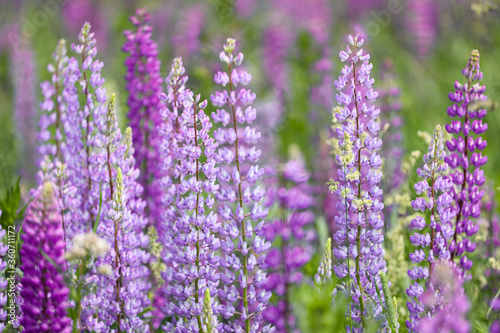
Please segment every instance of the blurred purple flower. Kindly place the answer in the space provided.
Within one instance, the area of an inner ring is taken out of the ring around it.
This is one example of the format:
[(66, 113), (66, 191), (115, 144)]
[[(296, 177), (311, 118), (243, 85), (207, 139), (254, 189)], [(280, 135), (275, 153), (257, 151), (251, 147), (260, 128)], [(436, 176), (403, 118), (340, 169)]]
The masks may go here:
[(282, 173), (275, 179), (275, 183), (267, 186), (268, 195), (274, 196), (266, 201), (266, 206), (270, 207), (275, 203), (279, 209), (279, 218), (264, 226), (265, 239), (272, 242), (277, 241), (266, 257), (265, 264), (269, 274), (264, 288), (276, 294), (277, 302), (269, 305), (263, 313), (263, 318), (273, 324), (278, 332), (285, 332), (296, 329), (295, 317), (290, 299), (290, 291), (291, 285), (301, 283), (303, 279), (300, 269), (310, 260), (312, 249), (311, 244), (316, 235), (313, 230), (307, 230), (306, 226), (314, 222), (314, 214), (309, 210), (314, 204), (314, 200), (310, 195), (311, 189), (308, 185), (309, 174), (301, 162), (292, 159), (283, 166)]
[(421, 301), (428, 315), (424, 316), (420, 321), (416, 331), (421, 332), (446, 332), (465, 333), (469, 332), (471, 327), (466, 318), (469, 311), (470, 305), (463, 287), (463, 279), (461, 269), (457, 268), (455, 264), (447, 261), (438, 261), (432, 265), (434, 274), (430, 277), (429, 286), (429, 290), (421, 295)]
[(204, 23), (204, 8), (200, 5), (187, 8), (183, 12), (179, 14), (180, 21), (176, 22), (174, 30), (175, 32), (172, 38), (172, 43), (175, 49), (175, 54), (180, 55), (187, 59), (195, 55), (198, 51), (200, 47), (200, 37), (203, 31)]
[(36, 171), (35, 172), (38, 159), (36, 145), (37, 147), (37, 130), (36, 119), (38, 119), (36, 101), (37, 101), (36, 82), (36, 65), (33, 52), (30, 48), (26, 46), (15, 50), (12, 56), (12, 75), (14, 83), (15, 93), (14, 110), (15, 122), (17, 127), (18, 137), (21, 141), (21, 163), (20, 168), (22, 177), (29, 182), (33, 182)]
[(408, 0), (408, 6), (406, 22), (407, 30), (412, 38), (411, 43), (416, 48), (417, 54), (420, 59), (424, 58), (430, 51), (436, 39), (438, 31), (438, 27), (439, 9), (437, 1), (433, 0)]

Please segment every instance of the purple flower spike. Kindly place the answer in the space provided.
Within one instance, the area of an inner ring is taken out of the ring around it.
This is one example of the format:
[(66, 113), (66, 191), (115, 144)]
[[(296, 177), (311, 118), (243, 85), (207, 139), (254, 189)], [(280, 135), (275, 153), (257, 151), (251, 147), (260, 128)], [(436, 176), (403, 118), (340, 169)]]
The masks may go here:
[[(226, 319), (233, 318), (223, 326), (226, 331), (247, 332), (267, 332), (271, 330), (271, 325), (266, 326), (262, 314), (272, 293), (264, 289), (267, 274), (263, 271), (267, 252), (272, 244), (263, 238), (264, 219), (267, 214), (267, 209), (263, 208), (260, 203), (266, 191), (256, 184), (265, 172), (256, 164), (261, 153), (254, 145), (260, 138), (260, 134), (250, 127), (243, 128), (239, 126), (253, 122), (255, 114), (252, 104), (256, 96), (244, 86), (250, 82), (251, 75), (241, 69), (235, 69), (243, 62), (243, 54), (233, 55), (236, 40), (228, 39), (219, 58), (227, 67), (227, 75), (229, 82), (225, 89), (211, 96), (212, 103), (218, 110), (211, 115), (214, 122), (223, 124), (215, 130), (214, 135), (219, 146), (214, 158), (219, 168), (217, 176), (221, 186), (214, 197), (220, 203), (219, 214), (223, 221), (223, 225), (219, 231), (223, 256), (220, 260), (222, 285), (218, 294), (221, 303), (220, 314)], [(215, 76), (219, 78), (225, 76), (222, 71)]]
[(158, 228), (162, 211), (162, 194), (157, 179), (161, 179), (163, 175), (158, 154), (158, 147), (161, 141), (158, 129), (162, 120), (159, 111), (162, 80), (160, 74), (160, 63), (158, 56), (157, 44), (151, 38), (153, 28), (148, 25), (149, 15), (145, 9), (138, 9), (135, 15), (130, 18), (136, 27), (135, 31), (125, 31), (126, 41), (121, 49), (129, 55), (125, 62), (127, 70), (125, 77), (127, 82), (126, 87), (129, 93), (127, 104), (130, 110), (128, 114), (133, 134), (133, 141), (135, 153), (136, 167), (141, 173), (139, 182), (144, 187), (143, 196), (148, 205), (147, 213), (149, 214), (150, 224)]
[[(189, 78), (185, 75), (185, 68), (183, 67), (182, 58), (179, 57), (174, 59), (171, 67), (171, 71), (165, 81), (167, 85), (167, 93), (160, 96), (164, 106), (160, 109), (160, 114), (162, 121), (158, 128), (158, 132), (161, 140), (158, 147), (158, 151), (160, 163), (159, 165), (163, 175), (159, 182), (159, 185), (162, 192), (162, 202), (164, 206), (164, 211), (161, 217), (161, 224), (158, 230), (159, 235), (159, 239), (163, 246), (164, 250), (162, 256), (162, 260), (166, 266), (165, 271), (161, 274), (166, 283), (160, 291), (158, 297), (163, 298), (161, 309), (165, 316), (170, 317), (174, 316), (176, 312), (176, 302), (174, 299), (174, 275), (177, 264), (174, 260), (177, 249), (174, 239), (178, 231), (175, 225), (178, 215), (175, 205), (175, 201), (177, 196), (178, 171), (176, 169), (179, 146), (177, 138), (180, 127), (179, 117), (181, 108), (186, 99), (187, 93), (185, 89), (185, 84)], [(166, 332), (176, 330), (172, 323), (167, 322), (163, 328)]]
[[(214, 155), (218, 145), (210, 135), (212, 123), (204, 111), (208, 101), (200, 102), (200, 95), (194, 96), (190, 91), (186, 96), (183, 112), (179, 118), (179, 130), (176, 136), (180, 146), (177, 152), (178, 163), (175, 168), (178, 179), (176, 188), (177, 196), (176, 205), (178, 217), (175, 222), (175, 229), (178, 231), (173, 240), (177, 249), (173, 256), (176, 269), (173, 278), (173, 297), (177, 302), (175, 310), (177, 316), (181, 319), (177, 323), (177, 332), (196, 329), (201, 332), (205, 331), (203, 324), (203, 307), (206, 290), (210, 290), (209, 298), (216, 296), (220, 281), (220, 274), (218, 270), (220, 259), (217, 251), (222, 243), (215, 235), (222, 225), (212, 210), (215, 201), (213, 196), (217, 193), (219, 186), (216, 182), (218, 169), (215, 165)], [(209, 312), (218, 315), (217, 305), (214, 301)], [(211, 326), (216, 327), (217, 323), (212, 322)]]
[[(73, 213), (73, 221), (77, 221), (74, 232), (78, 233), (90, 230), (97, 214), (99, 203), (99, 183), (93, 179), (98, 172), (95, 166), (100, 164), (100, 160), (92, 163), (91, 156), (94, 149), (101, 149), (101, 142), (94, 139), (98, 119), (106, 115), (106, 91), (103, 87), (104, 79), (101, 75), (103, 63), (95, 58), (97, 54), (96, 41), (88, 21), (82, 28), (78, 38), (80, 44), (72, 44), (72, 50), (77, 53), (81, 63), (74, 57), (70, 58), (63, 74), (64, 89), (63, 94), (66, 115), (63, 120), (66, 142), (66, 147), (63, 151), (64, 163), (68, 164), (68, 181), (75, 187), (80, 205)], [(79, 100), (83, 102), (81, 106)]]
[[(413, 282), (407, 290), (407, 294), (411, 299), (407, 304), (411, 319), (405, 323), (410, 332), (418, 332), (419, 323), (425, 308), (422, 302), (422, 295), (428, 291), (428, 279), (433, 277), (433, 270), (436, 263), (449, 260), (450, 254), (446, 245), (453, 237), (452, 219), (456, 216), (452, 204), (452, 199), (448, 192), (453, 185), (450, 180), (443, 176), (447, 168), (447, 164), (443, 161), (445, 157), (441, 126), (437, 124), (428, 152), (423, 158), (425, 163), (423, 168), (417, 168), (417, 174), (422, 180), (416, 183), (414, 187), (417, 195), (423, 195), (412, 201), (413, 210), (424, 212), (430, 211), (429, 221), (425, 220), (422, 216), (418, 216), (411, 221), (410, 229), (417, 231), (409, 238), (416, 250), (409, 255), (410, 259), (415, 266), (408, 270), (408, 275)], [(430, 236), (427, 230), (427, 226), (430, 230)]]
[[(138, 183), (139, 171), (134, 167), (133, 150), (131, 143), (131, 129), (127, 129), (126, 134), (123, 138), (118, 125), (115, 104), (115, 94), (109, 99), (108, 112), (97, 119), (97, 132), (92, 141), (95, 145), (98, 141), (103, 150), (93, 151), (89, 160), (94, 171), (92, 181), (100, 186), (103, 200), (97, 234), (111, 245), (111, 251), (95, 261), (98, 267), (109, 267), (109, 271), (99, 271), (89, 279), (95, 279), (97, 286), (95, 295), (88, 295), (82, 302), (84, 323), (95, 331), (100, 324), (96, 319), (109, 325), (116, 323), (121, 332), (146, 330), (147, 324), (140, 316), (150, 303), (147, 294), (151, 287), (149, 280), (150, 272), (146, 265), (151, 256), (143, 250), (148, 247), (148, 237), (142, 233), (147, 224), (143, 211), (146, 203), (140, 199), (142, 188)], [(99, 198), (100, 192), (98, 188), (90, 194)]]
[(68, 298), (69, 290), (66, 286), (63, 277), (58, 271), (64, 269), (64, 257), (65, 245), (60, 214), (53, 186), (50, 182), (46, 182), (39, 188), (36, 198), (30, 204), (23, 225), (22, 239), (24, 243), (20, 251), (23, 260), (20, 269), (25, 273), (21, 281), (23, 287), (21, 293), (24, 301), (21, 307), (23, 314), (20, 324), (24, 327), (24, 332), (30, 333), (71, 332), (71, 319), (67, 317), (67, 310), (69, 306)]
[[(382, 143), (378, 136), (379, 124), (377, 120), (380, 110), (375, 107), (374, 103), (378, 93), (373, 90), (374, 79), (369, 76), (373, 66), (369, 61), (370, 56), (361, 47), (364, 42), (359, 36), (353, 37), (349, 35), (347, 39), (349, 44), (340, 54), (341, 61), (345, 63), (341, 76), (334, 82), (339, 94), (335, 96), (339, 105), (334, 116), (341, 123), (335, 130), (339, 141), (340, 153), (335, 157), (339, 165), (338, 174), (339, 183), (331, 181), (330, 189), (339, 199), (337, 206), (339, 215), (334, 218), (339, 229), (333, 236), (333, 240), (336, 244), (333, 253), (338, 262), (333, 269), (338, 277), (352, 279), (352, 287), (348, 288), (350, 292), (353, 324), (353, 330), (360, 326), (366, 329), (366, 319), (368, 315), (376, 316), (382, 312), (375, 284), (380, 287), (379, 272), (384, 272), (387, 264), (383, 258), (382, 242), (384, 237), (381, 233), (384, 223), (380, 216), (384, 206), (381, 201), (382, 191), (379, 186), (382, 175), (380, 170), (381, 160), (379, 153)], [(374, 300), (369, 308), (365, 306), (370, 298)], [(351, 285), (350, 280), (347, 285)]]
[(43, 82), (40, 86), (44, 100), (40, 103), (40, 107), (45, 113), (40, 116), (38, 139), (41, 142), (38, 149), (39, 156), (49, 156), (52, 161), (58, 160), (62, 161), (63, 154), (62, 151), (65, 147), (64, 132), (62, 119), (65, 115), (63, 112), (63, 73), (65, 72), (68, 61), (66, 53), (66, 47), (65, 40), (60, 40), (56, 50), (53, 54), (54, 63), (48, 66), (48, 70), (52, 75), (51, 80)]
[[(452, 136), (451, 140), (445, 143), (449, 152), (445, 160), (453, 170), (449, 177), (455, 186), (450, 189), (449, 193), (453, 199), (456, 216), (453, 239), (449, 244), (450, 260), (458, 259), (462, 267), (465, 271), (469, 270), (473, 263), (465, 256), (466, 252), (473, 252), (475, 247), (468, 238), (474, 235), (479, 227), (476, 221), (480, 214), (480, 202), (485, 192), (480, 188), (485, 182), (484, 172), (481, 168), (487, 161), (487, 157), (482, 155), (480, 151), (486, 147), (486, 141), (480, 136), (487, 130), (487, 124), (483, 124), (482, 119), (486, 113), (486, 109), (477, 109), (477, 102), (485, 101), (487, 97), (483, 94), (486, 88), (478, 83), (483, 77), (479, 63), (480, 53), (476, 50), (472, 50), (467, 66), (461, 71), (467, 82), (463, 85), (457, 81), (455, 85), (455, 92), (450, 94), (450, 99), (454, 104), (447, 109), (449, 117), (459, 118), (446, 125), (446, 129)], [(464, 233), (467, 237), (461, 237)]]

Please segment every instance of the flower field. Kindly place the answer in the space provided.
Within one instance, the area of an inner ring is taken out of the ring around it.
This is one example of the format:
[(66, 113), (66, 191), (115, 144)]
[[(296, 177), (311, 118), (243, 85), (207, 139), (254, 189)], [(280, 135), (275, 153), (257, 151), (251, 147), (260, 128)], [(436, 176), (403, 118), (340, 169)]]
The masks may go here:
[(4, 1), (0, 12), (0, 332), (54, 333), (197, 332), (205, 333), (324, 332), (500, 333), (500, 262), (499, 177), (500, 117), (500, 25), (498, 0), (166, 0), (45, 0), (41, 1)]

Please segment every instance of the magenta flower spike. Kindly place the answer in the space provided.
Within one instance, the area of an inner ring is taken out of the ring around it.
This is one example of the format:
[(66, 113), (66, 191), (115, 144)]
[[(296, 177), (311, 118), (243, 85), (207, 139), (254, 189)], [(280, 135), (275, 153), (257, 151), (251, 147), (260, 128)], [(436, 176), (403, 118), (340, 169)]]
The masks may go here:
[(50, 182), (46, 182), (38, 190), (35, 199), (30, 204), (23, 225), (22, 239), (24, 243), (20, 251), (22, 262), (20, 268), (24, 274), (21, 280), (22, 286), (21, 296), (24, 300), (21, 307), (23, 316), (19, 322), (27, 333), (71, 332), (71, 320), (67, 315), (67, 310), (70, 305), (68, 301), (69, 290), (66, 286), (60, 271), (64, 269), (64, 259), (65, 243), (63, 239), (63, 232), (60, 214), (53, 186)]
[(484, 172), (481, 168), (488, 160), (487, 156), (483, 156), (481, 152), (486, 147), (487, 143), (482, 137), (489, 126), (481, 120), (486, 116), (486, 110), (475, 106), (476, 102), (484, 101), (488, 98), (484, 94), (486, 87), (478, 83), (484, 75), (480, 70), (479, 59), (480, 55), (477, 50), (473, 50), (466, 67), (461, 71), (467, 82), (463, 84), (455, 81), (455, 92), (450, 92), (449, 98), (453, 105), (447, 108), (447, 113), (452, 118), (457, 117), (444, 127), (452, 136), (451, 140), (446, 142), (449, 153), (445, 159), (452, 170), (449, 177), (455, 186), (449, 190), (453, 199), (456, 215), (453, 239), (448, 246), (451, 256), (450, 260), (458, 260), (464, 271), (469, 270), (474, 263), (467, 257), (466, 252), (472, 253), (477, 246), (469, 239), (478, 231), (479, 226), (476, 220), (480, 215), (480, 202), (485, 192), (480, 188), (485, 182)]
[(272, 245), (263, 238), (263, 228), (268, 211), (260, 203), (266, 191), (256, 184), (263, 175), (265, 170), (258, 167), (257, 162), (262, 152), (255, 147), (260, 138), (260, 133), (249, 126), (256, 118), (256, 110), (251, 106), (257, 95), (242, 87), (250, 83), (251, 75), (244, 70), (236, 68), (243, 62), (243, 54), (232, 55), (236, 45), (235, 39), (228, 39), (220, 56), (220, 60), (226, 66), (226, 71), (215, 74), (214, 81), (223, 87), (228, 87), (211, 95), (212, 104), (217, 110), (212, 113), (212, 121), (221, 124), (213, 133), (219, 147), (214, 157), (216, 164), (219, 168), (217, 177), (221, 187), (214, 197), (219, 203), (219, 215), (223, 222), (223, 226), (219, 231), (223, 255), (220, 260), (222, 286), (217, 293), (221, 302), (220, 313), (227, 323), (222, 325), (225, 330), (248, 333), (257, 331), (268, 332), (272, 328), (263, 321), (262, 311), (266, 308), (271, 293), (265, 289), (266, 274), (263, 269), (267, 252)]
[(162, 193), (159, 187), (158, 181), (163, 175), (158, 154), (158, 147), (161, 141), (158, 130), (162, 120), (159, 111), (161, 104), (160, 98), (162, 81), (160, 74), (160, 67), (161, 63), (158, 59), (158, 52), (157, 45), (152, 39), (152, 27), (148, 25), (150, 16), (145, 9), (138, 9), (130, 19), (135, 27), (135, 31), (125, 31), (126, 41), (121, 49), (128, 54), (125, 64), (127, 71), (125, 77), (127, 90), (129, 94), (127, 101), (129, 108), (128, 116), (132, 130), (136, 164), (136, 168), (141, 172), (139, 181), (144, 189), (142, 196), (147, 203), (147, 213), (151, 224), (158, 228), (162, 211)]

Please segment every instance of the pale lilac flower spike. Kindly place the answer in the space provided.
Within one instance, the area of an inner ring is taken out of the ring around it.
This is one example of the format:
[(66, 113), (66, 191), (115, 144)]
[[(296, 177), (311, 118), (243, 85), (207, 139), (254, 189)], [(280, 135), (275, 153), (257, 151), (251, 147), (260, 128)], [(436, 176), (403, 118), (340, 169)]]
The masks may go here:
[(220, 229), (222, 256), (220, 260), (222, 285), (217, 293), (221, 302), (220, 311), (222, 317), (229, 321), (223, 326), (226, 331), (245, 332), (267, 332), (272, 328), (263, 321), (262, 312), (272, 294), (264, 289), (266, 274), (262, 269), (267, 252), (272, 245), (263, 238), (262, 228), (268, 212), (260, 203), (266, 191), (256, 184), (265, 172), (256, 164), (262, 152), (255, 147), (260, 138), (260, 133), (246, 124), (251, 124), (255, 119), (257, 111), (251, 107), (256, 95), (249, 90), (242, 87), (250, 83), (251, 75), (244, 70), (236, 68), (243, 62), (243, 53), (234, 54), (236, 40), (228, 39), (220, 56), (221, 62), (227, 66), (225, 72), (219, 72), (214, 76), (215, 83), (228, 88), (211, 95), (211, 101), (217, 111), (212, 113), (213, 121), (222, 125), (215, 130), (214, 136), (219, 146), (214, 156), (218, 168), (217, 177), (220, 183), (220, 188), (214, 196), (219, 204), (219, 217), (224, 221)]
[[(337, 205), (338, 215), (334, 218), (339, 230), (332, 236), (335, 244), (332, 252), (338, 263), (332, 268), (339, 278), (343, 278), (350, 274), (353, 288), (349, 288), (352, 299), (352, 308), (351, 315), (353, 322), (352, 330), (358, 332), (363, 326), (366, 330), (366, 317), (371, 316), (378, 316), (382, 311), (374, 282), (381, 288), (379, 273), (386, 271), (386, 263), (383, 257), (382, 243), (384, 238), (381, 232), (385, 222), (380, 218), (384, 206), (381, 200), (383, 192), (379, 186), (382, 176), (380, 169), (382, 162), (379, 151), (383, 142), (377, 137), (380, 126), (377, 119), (380, 112), (374, 104), (378, 94), (373, 88), (374, 79), (369, 76), (373, 66), (369, 61), (370, 55), (361, 48), (364, 42), (362, 38), (349, 35), (347, 39), (349, 45), (339, 55), (341, 61), (346, 63), (334, 84), (339, 93), (335, 97), (340, 107), (335, 115), (340, 125), (336, 130), (341, 153), (336, 155), (339, 182), (332, 185), (331, 189), (339, 198)], [(371, 298), (374, 302), (368, 302)]]

